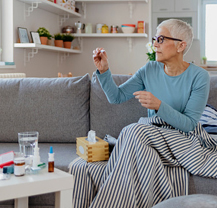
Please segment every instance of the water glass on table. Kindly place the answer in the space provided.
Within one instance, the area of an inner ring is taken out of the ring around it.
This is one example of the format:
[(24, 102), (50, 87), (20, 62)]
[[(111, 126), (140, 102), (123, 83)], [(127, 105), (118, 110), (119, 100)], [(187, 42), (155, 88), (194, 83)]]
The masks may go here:
[(18, 133), (18, 140), (20, 152), (21, 153), (24, 155), (26, 164), (26, 170), (29, 171), (32, 165), (33, 153), (33, 151), (36, 141), (38, 144), (38, 140), (39, 134), (37, 131), (34, 131), (30, 132), (22, 132)]

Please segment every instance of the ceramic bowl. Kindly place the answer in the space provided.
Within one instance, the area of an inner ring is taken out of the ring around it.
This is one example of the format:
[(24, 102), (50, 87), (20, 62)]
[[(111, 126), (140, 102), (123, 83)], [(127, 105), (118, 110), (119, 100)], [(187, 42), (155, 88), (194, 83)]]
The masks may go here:
[(123, 33), (134, 33), (135, 29), (135, 27), (121, 27)]

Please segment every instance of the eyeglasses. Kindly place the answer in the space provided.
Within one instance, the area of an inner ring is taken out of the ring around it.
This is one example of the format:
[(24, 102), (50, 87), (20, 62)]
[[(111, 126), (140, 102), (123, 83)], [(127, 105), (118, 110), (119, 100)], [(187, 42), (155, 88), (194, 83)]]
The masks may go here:
[(156, 40), (158, 42), (156, 43), (162, 44), (164, 41), (164, 39), (168, 39), (176, 41), (181, 41), (183, 40), (174, 38), (161, 35), (160, 36), (156, 36), (152, 37), (152, 43), (153, 45)]

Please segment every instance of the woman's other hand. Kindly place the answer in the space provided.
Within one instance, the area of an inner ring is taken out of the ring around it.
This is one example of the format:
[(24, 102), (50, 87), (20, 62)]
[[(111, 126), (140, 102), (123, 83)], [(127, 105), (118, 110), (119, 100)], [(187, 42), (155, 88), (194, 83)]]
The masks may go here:
[(134, 92), (133, 94), (138, 101), (140, 102), (142, 106), (147, 108), (150, 109), (154, 110), (158, 110), (161, 104), (161, 101), (157, 98), (151, 93), (146, 91), (136, 91), (138, 92)]
[(103, 48), (96, 48), (93, 52), (93, 61), (98, 70), (99, 70), (100, 74), (101, 74), (108, 70), (109, 66), (108, 68), (108, 60), (106, 52)]

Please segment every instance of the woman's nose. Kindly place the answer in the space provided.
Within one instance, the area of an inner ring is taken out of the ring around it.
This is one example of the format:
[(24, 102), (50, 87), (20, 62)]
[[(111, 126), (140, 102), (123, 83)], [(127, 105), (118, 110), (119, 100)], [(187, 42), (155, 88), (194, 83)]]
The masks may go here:
[(159, 43), (155, 40), (154, 42), (153, 40), (153, 45), (154, 47), (158, 47), (159, 45)]

